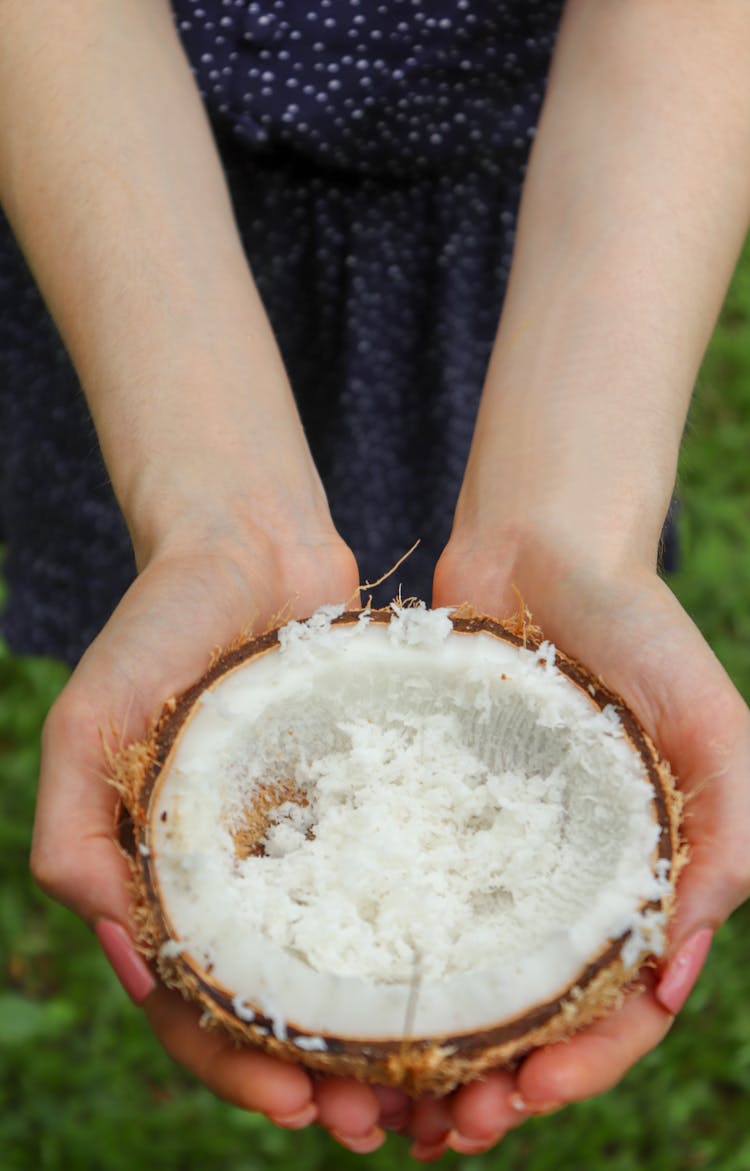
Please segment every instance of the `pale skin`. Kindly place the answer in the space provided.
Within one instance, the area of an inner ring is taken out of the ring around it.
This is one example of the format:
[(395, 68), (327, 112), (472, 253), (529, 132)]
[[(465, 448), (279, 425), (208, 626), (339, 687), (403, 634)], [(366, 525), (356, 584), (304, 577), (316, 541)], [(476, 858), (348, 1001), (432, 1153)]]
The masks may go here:
[[(496, 615), (516, 608), (515, 585), (548, 635), (623, 693), (671, 762), (689, 799), (692, 859), (685, 871), (667, 955), (642, 994), (568, 1044), (538, 1050), (513, 1074), (500, 1070), (441, 1101), (417, 1100), (336, 1078), (313, 1082), (301, 1071), (198, 1030), (196, 1012), (155, 984), (133, 952), (136, 994), (166, 1050), (223, 1098), (294, 1128), (318, 1121), (353, 1151), (374, 1151), (388, 1126), (413, 1135), (412, 1156), (427, 1163), (449, 1147), (467, 1153), (488, 1149), (525, 1116), (605, 1091), (665, 1035), (700, 966), (706, 939), (750, 891), (750, 715), (710, 650), (655, 572), (658, 537), (673, 484), (680, 438), (695, 376), (746, 230), (750, 211), (750, 12), (744, 0), (569, 0), (524, 194), (512, 276), (451, 538), (435, 572), (435, 605), (468, 600)], [(112, 842), (113, 796), (102, 782), (101, 730), (118, 721), (123, 739), (139, 736), (162, 699), (200, 675), (213, 646), (228, 642), (250, 618), (261, 626), (286, 605), (299, 616), (321, 603), (356, 598), (358, 567), (333, 527), (281, 363), (240, 245), (212, 140), (164, 0), (6, 0), (0, 11), (0, 108), (15, 110), (0, 131), (0, 193), (79, 371), (136, 552), (140, 576), (74, 674), (47, 721), (32, 862), (38, 882), (92, 925), (129, 922), (124, 866)]]

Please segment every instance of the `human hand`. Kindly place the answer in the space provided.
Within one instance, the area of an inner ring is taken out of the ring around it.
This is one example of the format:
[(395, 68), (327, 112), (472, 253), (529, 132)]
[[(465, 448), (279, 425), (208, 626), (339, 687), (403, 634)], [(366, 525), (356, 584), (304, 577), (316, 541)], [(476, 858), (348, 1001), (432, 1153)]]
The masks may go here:
[(459, 536), (450, 543), (436, 572), (434, 604), (445, 605), (468, 601), (487, 613), (506, 615), (518, 610), (514, 584), (547, 637), (600, 675), (632, 707), (674, 770), (686, 799), (684, 830), (691, 857), (679, 880), (677, 911), (669, 931), (667, 952), (656, 969), (642, 972), (643, 991), (630, 996), (621, 1008), (565, 1043), (544, 1047), (529, 1055), (516, 1073), (500, 1070), (456, 1092), (450, 1102), (453, 1133), (444, 1143), (465, 1154), (486, 1150), (523, 1119), (602, 1092), (613, 1086), (637, 1060), (662, 1040), (697, 978), (716, 928), (750, 894), (750, 859), (746, 848), (750, 821), (750, 712), (702, 637), (665, 584), (643, 563), (597, 564), (590, 553), (542, 541), (518, 551), (512, 538), (492, 549), (473, 547)]
[(212, 650), (234, 638), (243, 622), (262, 628), (286, 607), (291, 616), (304, 617), (322, 602), (353, 600), (358, 584), (356, 565), (349, 551), (332, 536), (284, 548), (255, 533), (244, 543), (205, 541), (197, 553), (186, 547), (163, 549), (150, 560), (96, 641), (92, 644), (50, 713), (44, 730), (41, 775), (31, 866), (38, 882), (52, 897), (66, 904), (95, 930), (123, 985), (137, 1004), (141, 1004), (157, 1036), (172, 1057), (199, 1077), (215, 1094), (245, 1109), (261, 1111), (283, 1127), (298, 1128), (316, 1119), (360, 1149), (372, 1149), (382, 1138), (375, 1125), (382, 1111), (373, 1091), (340, 1078), (313, 1081), (303, 1070), (252, 1050), (237, 1048), (229, 1036), (199, 1028), (196, 1009), (158, 983), (129, 940), (129, 868), (113, 840), (117, 794), (106, 782), (103, 740), (112, 743), (113, 724), (123, 743), (142, 736), (164, 699), (189, 685), (205, 669)]

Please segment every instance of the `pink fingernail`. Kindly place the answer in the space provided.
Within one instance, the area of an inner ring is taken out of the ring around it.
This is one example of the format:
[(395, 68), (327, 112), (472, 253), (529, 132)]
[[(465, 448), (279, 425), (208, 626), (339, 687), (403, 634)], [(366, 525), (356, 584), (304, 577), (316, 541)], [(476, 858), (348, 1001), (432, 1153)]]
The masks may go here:
[(125, 928), (115, 921), (102, 918), (95, 923), (95, 932), (106, 957), (127, 994), (136, 1006), (141, 1006), (156, 986), (156, 981), (144, 959), (136, 950)]
[(290, 1130), (298, 1130), (306, 1127), (316, 1120), (317, 1116), (317, 1105), (312, 1101), (296, 1113), (286, 1116), (279, 1116), (269, 1115), (269, 1120), (276, 1125), (282, 1128)]
[(382, 1145), (386, 1137), (385, 1133), (380, 1127), (374, 1126), (368, 1134), (364, 1136), (356, 1137), (343, 1135), (335, 1130), (331, 1130), (331, 1134), (334, 1139), (347, 1149), (355, 1153), (362, 1154), (372, 1153)]
[(673, 958), (656, 989), (656, 997), (665, 1009), (673, 1015), (679, 1012), (687, 1000), (697, 980), (710, 948), (714, 933), (711, 928), (702, 928), (689, 938)]
[(545, 1114), (554, 1112), (563, 1108), (566, 1103), (561, 1101), (555, 1100), (540, 1102), (529, 1102), (517, 1092), (510, 1095), (508, 1100), (513, 1109), (519, 1113), (530, 1114)]
[(481, 1154), (495, 1145), (504, 1137), (506, 1131), (502, 1130), (491, 1136), (480, 1139), (471, 1139), (456, 1131), (452, 1132), (448, 1142), (449, 1147), (457, 1153), (467, 1155)]
[(443, 1155), (448, 1148), (448, 1142), (444, 1141), (436, 1144), (424, 1144), (417, 1142), (413, 1143), (410, 1149), (410, 1156), (417, 1161), (426, 1163), (435, 1161)]

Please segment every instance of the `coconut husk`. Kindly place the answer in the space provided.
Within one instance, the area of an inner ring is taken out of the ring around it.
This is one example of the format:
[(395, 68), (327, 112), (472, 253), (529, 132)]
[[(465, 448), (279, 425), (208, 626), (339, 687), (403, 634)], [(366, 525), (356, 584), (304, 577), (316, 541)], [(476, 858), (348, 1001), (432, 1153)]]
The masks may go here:
[[(618, 1006), (634, 982), (634, 972), (623, 963), (622, 954), (628, 935), (610, 940), (554, 998), (517, 1016), (475, 1032), (419, 1038), (376, 1039), (324, 1036), (325, 1051), (303, 1049), (307, 1033), (289, 1020), (281, 1037), (272, 1020), (257, 1012), (252, 1020), (241, 1019), (231, 991), (221, 985), (187, 953), (178, 953), (167, 911), (160, 898), (158, 867), (147, 842), (152, 793), (201, 694), (227, 673), (275, 651), (279, 643), (277, 628), (240, 642), (215, 656), (205, 674), (181, 695), (168, 699), (147, 736), (111, 759), (111, 778), (123, 800), (119, 834), (131, 865), (133, 898), (132, 923), (136, 941), (144, 956), (153, 963), (162, 981), (202, 1008), (204, 1025), (223, 1029), (239, 1042), (317, 1071), (400, 1087), (412, 1094), (443, 1094), (495, 1067), (514, 1065), (532, 1049), (565, 1039)], [(650, 907), (672, 915), (676, 878), (687, 856), (679, 834), (682, 799), (670, 769), (624, 700), (582, 665), (558, 650), (554, 665), (601, 710), (612, 704), (617, 709), (626, 737), (641, 760), (653, 789), (654, 806), (659, 827), (658, 858), (669, 862), (672, 893)], [(480, 632), (536, 652), (544, 642), (541, 630), (533, 626), (524, 608), (512, 622), (500, 622), (462, 606), (452, 614), (453, 630), (469, 635)], [(257, 848), (271, 805), (295, 798), (292, 782), (277, 793), (265, 793), (265, 803), (237, 849), (249, 853)], [(349, 610), (333, 620), (334, 625), (358, 622), (361, 610)], [(371, 612), (371, 622), (389, 623), (392, 609)]]

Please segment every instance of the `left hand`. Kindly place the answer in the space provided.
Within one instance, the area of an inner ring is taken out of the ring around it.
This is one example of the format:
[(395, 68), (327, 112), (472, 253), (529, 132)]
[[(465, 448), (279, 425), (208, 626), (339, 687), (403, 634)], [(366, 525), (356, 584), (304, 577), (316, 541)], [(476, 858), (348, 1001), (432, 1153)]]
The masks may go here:
[[(31, 867), (38, 884), (53, 898), (64, 903), (95, 929), (117, 975), (136, 1004), (142, 1007), (156, 1035), (169, 1054), (221, 1098), (244, 1110), (260, 1112), (285, 1129), (301, 1129), (316, 1120), (349, 1149), (362, 1153), (374, 1151), (385, 1139), (379, 1123), (389, 1123), (407, 1103), (404, 1095), (371, 1088), (344, 1077), (312, 1078), (301, 1068), (251, 1048), (239, 1049), (227, 1033), (199, 1028), (200, 1011), (158, 981), (130, 938), (130, 873), (113, 836), (118, 795), (102, 779), (108, 772), (103, 750), (104, 736), (113, 718), (120, 718), (122, 742), (142, 736), (166, 695), (176, 694), (204, 671), (212, 650), (236, 637), (238, 625), (246, 615), (261, 630), (281, 611), (303, 618), (324, 601), (355, 598), (359, 576), (352, 554), (328, 531), (307, 546), (296, 540), (284, 541), (281, 524), (272, 543), (257, 532), (237, 533), (222, 541), (196, 540), (197, 549), (166, 550), (149, 561), (77, 668), (47, 719), (43, 740), (42, 764)], [(194, 517), (186, 529), (200, 531), (200, 520)]]
[(679, 880), (677, 910), (669, 930), (667, 950), (656, 973), (644, 973), (644, 990), (628, 998), (622, 1007), (563, 1044), (551, 1045), (530, 1053), (516, 1073), (500, 1070), (457, 1091), (450, 1101), (452, 1132), (442, 1143), (468, 1155), (488, 1149), (529, 1114), (543, 1113), (608, 1090), (645, 1054), (662, 1040), (697, 979), (714, 931), (750, 893), (750, 711), (688, 616), (656, 573), (637, 563), (606, 570), (591, 557), (539, 546), (522, 554), (503, 557), (501, 541), (496, 551), (459, 548), (457, 539), (447, 549), (436, 572), (434, 606), (470, 601), (483, 612), (502, 617), (517, 612), (518, 600), (511, 587), (518, 587), (535, 623), (565, 652), (579, 659), (624, 697), (671, 765), (688, 803), (683, 829), (691, 857)]

